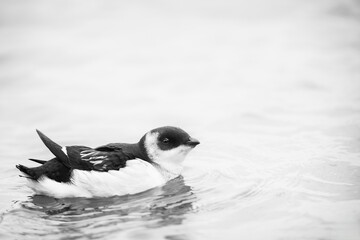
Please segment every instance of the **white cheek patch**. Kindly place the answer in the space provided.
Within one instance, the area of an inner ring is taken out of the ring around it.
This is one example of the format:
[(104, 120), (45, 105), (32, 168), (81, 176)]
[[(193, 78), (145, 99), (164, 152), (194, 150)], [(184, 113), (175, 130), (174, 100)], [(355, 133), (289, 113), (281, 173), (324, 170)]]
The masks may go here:
[(160, 165), (164, 169), (172, 173), (176, 174), (180, 174), (182, 167), (181, 165), (185, 158), (192, 148), (188, 146), (181, 145), (176, 148), (169, 150), (161, 150), (157, 145), (159, 133), (147, 133), (144, 144), (149, 157), (152, 161)]
[(185, 146), (177, 146), (179, 147), (170, 150), (162, 151), (160, 150), (158, 153), (158, 162), (160, 163), (164, 161), (167, 161), (175, 163), (181, 163), (192, 148)]
[(157, 145), (159, 133), (149, 133), (146, 135), (145, 144), (146, 150), (151, 160), (160, 164), (165, 161), (169, 162), (180, 163), (181, 163), (192, 148), (187, 146), (181, 145), (176, 148), (169, 150), (161, 150)]
[(158, 158), (158, 153), (160, 149), (158, 148), (157, 144), (157, 140), (159, 133), (147, 133), (146, 136), (144, 144), (145, 144), (145, 148), (150, 159), (154, 161)]

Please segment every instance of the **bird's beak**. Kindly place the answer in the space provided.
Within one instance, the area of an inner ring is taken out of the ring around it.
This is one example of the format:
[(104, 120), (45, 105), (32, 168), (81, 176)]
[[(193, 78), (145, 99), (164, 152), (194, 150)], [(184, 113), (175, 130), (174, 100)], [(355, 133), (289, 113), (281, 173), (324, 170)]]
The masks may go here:
[(191, 137), (190, 137), (186, 143), (184, 144), (188, 146), (194, 147), (199, 144), (201, 143), (196, 139)]

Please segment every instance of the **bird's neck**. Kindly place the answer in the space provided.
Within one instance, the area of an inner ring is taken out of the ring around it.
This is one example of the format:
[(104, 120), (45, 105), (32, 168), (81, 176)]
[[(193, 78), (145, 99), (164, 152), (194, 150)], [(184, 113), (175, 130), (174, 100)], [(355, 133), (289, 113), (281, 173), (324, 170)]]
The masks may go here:
[(123, 144), (123, 150), (125, 154), (130, 154), (134, 157), (137, 158), (150, 162), (150, 160), (146, 153), (145, 149), (141, 146), (141, 143), (135, 143), (133, 144)]

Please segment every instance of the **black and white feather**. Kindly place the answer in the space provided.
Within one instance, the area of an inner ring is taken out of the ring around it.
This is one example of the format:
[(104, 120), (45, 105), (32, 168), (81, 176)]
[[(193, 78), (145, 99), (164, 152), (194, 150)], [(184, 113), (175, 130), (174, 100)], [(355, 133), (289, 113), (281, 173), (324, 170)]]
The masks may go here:
[(196, 139), (191, 138), (185, 131), (175, 127), (162, 127), (150, 131), (143, 136), (138, 143), (131, 144), (123, 143), (111, 143), (96, 148), (92, 148), (84, 146), (72, 146), (62, 147), (53, 141), (41, 132), (37, 130), (37, 132), (43, 142), (55, 157), (48, 161), (33, 159), (29, 159), (40, 164), (42, 166), (30, 168), (20, 164), (16, 166), (29, 180), (29, 185), (36, 193), (58, 197), (102, 197), (137, 193), (163, 184), (167, 181), (177, 176), (181, 173), (182, 168), (181, 164), (189, 151), (199, 143)]

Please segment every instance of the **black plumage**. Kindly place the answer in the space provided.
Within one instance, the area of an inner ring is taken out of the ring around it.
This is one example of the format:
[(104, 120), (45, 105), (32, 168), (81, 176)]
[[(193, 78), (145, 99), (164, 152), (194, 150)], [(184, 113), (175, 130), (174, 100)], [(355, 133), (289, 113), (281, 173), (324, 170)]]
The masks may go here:
[[(127, 161), (135, 159), (140, 159), (152, 163), (156, 162), (157, 156), (153, 154), (148, 155), (147, 148), (158, 151), (167, 151), (178, 147), (182, 145), (193, 148), (200, 142), (192, 138), (186, 132), (181, 129), (174, 127), (167, 126), (154, 129), (149, 132), (150, 138), (155, 137), (149, 145), (146, 134), (142, 137), (138, 143), (131, 144), (121, 143), (112, 143), (94, 148), (83, 146), (68, 146), (63, 148), (41, 132), (37, 130), (38, 135), (46, 146), (56, 157), (48, 161), (33, 159), (30, 160), (40, 164), (42, 166), (30, 168), (19, 164), (16, 166), (20, 171), (24, 173), (26, 177), (35, 181), (39, 180), (43, 175), (58, 182), (71, 182), (72, 171), (75, 170), (106, 172), (112, 170), (118, 170), (126, 166)], [(147, 146), (144, 145), (147, 140)]]
[(113, 143), (94, 148), (83, 146), (69, 146), (65, 147), (67, 155), (63, 150), (61, 146), (56, 143), (39, 131), (37, 129), (37, 132), (43, 142), (55, 156), (52, 160), (46, 161), (34, 159), (29, 160), (42, 164), (40, 167), (29, 168), (20, 164), (16, 166), (19, 170), (26, 174), (27, 177), (33, 180), (37, 180), (42, 176), (46, 176), (49, 178), (59, 182), (70, 182), (71, 172), (75, 169), (91, 171), (98, 171), (105, 172), (111, 170), (118, 170), (126, 166), (126, 161), (138, 158), (142, 159), (146, 161), (150, 161), (143, 145), (144, 143), (142, 138), (139, 143), (131, 144)]
[(40, 164), (43, 164), (47, 162), (46, 160), (42, 160), (29, 158), (29, 160)]

